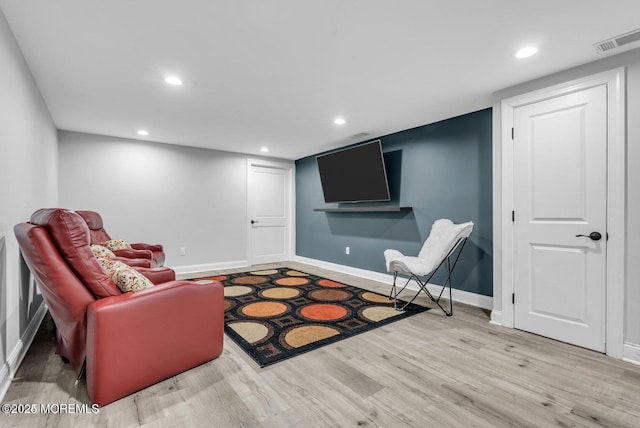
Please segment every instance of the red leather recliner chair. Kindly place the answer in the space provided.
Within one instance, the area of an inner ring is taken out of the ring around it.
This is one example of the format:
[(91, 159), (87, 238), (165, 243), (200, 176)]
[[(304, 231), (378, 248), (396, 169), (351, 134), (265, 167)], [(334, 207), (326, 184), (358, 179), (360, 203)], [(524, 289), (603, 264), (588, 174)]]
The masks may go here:
[[(102, 406), (172, 376), (216, 358), (221, 354), (223, 343), (223, 286), (218, 282), (203, 284), (187, 281), (170, 281), (148, 288), (123, 294), (100, 266), (89, 247), (89, 229), (81, 217), (74, 212), (62, 209), (43, 209), (35, 212), (29, 222), (16, 225), (14, 229), (23, 256), (36, 280), (56, 326), (57, 353), (69, 361), (73, 369), (80, 374), (85, 361), (88, 394), (93, 402)], [(167, 273), (148, 269), (139, 269), (153, 281), (166, 280)]]
[[(165, 256), (162, 245), (158, 244), (134, 243), (130, 243), (132, 249), (117, 250), (113, 251), (117, 256), (133, 259), (146, 259), (150, 260), (149, 267), (163, 266), (165, 260)], [(99, 244), (112, 239), (103, 226), (103, 220), (99, 213), (92, 211), (76, 211), (85, 221), (89, 227), (91, 238), (90, 237), (91, 244)], [(134, 264), (128, 263), (134, 266), (142, 266), (138, 261)]]

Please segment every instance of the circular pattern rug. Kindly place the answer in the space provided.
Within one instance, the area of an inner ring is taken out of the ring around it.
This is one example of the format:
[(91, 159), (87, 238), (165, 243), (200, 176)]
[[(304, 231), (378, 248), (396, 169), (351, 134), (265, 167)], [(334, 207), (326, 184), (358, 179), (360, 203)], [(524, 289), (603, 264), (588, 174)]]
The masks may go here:
[(412, 304), (402, 311), (395, 310), (390, 297), (289, 268), (281, 268), (195, 279), (221, 281), (225, 287), (225, 332), (262, 367), (355, 335), (406, 317), (423, 312), (430, 308)]

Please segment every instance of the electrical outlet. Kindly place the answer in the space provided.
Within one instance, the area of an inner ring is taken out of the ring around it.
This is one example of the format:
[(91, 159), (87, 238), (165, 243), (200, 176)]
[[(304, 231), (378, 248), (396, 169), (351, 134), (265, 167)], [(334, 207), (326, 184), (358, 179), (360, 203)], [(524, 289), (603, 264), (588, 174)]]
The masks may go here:
[(348, 255), (350, 254), (350, 247), (348, 246), (346, 247), (345, 248), (345, 254)]
[(184, 247), (180, 247), (179, 251), (179, 255), (182, 256), (186, 256), (186, 248)]

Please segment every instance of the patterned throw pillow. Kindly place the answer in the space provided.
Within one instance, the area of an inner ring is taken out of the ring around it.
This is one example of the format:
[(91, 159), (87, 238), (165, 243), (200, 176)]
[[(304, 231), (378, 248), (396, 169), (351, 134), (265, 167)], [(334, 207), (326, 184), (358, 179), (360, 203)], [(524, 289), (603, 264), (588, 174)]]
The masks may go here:
[(155, 286), (150, 280), (131, 267), (121, 262), (106, 258), (99, 258), (98, 261), (102, 267), (122, 292), (134, 291)]
[(115, 274), (111, 278), (122, 292), (126, 292), (139, 290), (155, 286), (150, 280), (140, 273), (128, 266), (125, 268), (116, 270)]
[(124, 240), (120, 239), (114, 239), (107, 241), (106, 241), (99, 244), (108, 248), (108, 249), (112, 251), (126, 249), (130, 249), (132, 248), (130, 244)]
[(108, 258), (104, 257), (102, 258), (98, 258), (98, 262), (103, 269), (108, 275), (111, 278), (116, 271), (116, 270), (127, 266), (126, 264), (120, 261), (118, 261)]
[(115, 255), (111, 250), (104, 246), (100, 245), (91, 245), (90, 247), (95, 257), (99, 259), (102, 258), (111, 258), (115, 257)]

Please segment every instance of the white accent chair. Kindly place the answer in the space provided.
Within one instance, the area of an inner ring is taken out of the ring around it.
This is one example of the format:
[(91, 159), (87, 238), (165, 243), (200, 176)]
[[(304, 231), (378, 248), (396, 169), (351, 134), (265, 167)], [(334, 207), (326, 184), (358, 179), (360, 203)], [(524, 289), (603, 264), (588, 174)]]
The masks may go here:
[[(394, 307), (398, 310), (402, 310), (415, 300), (421, 290), (434, 302), (440, 307), (447, 316), (453, 315), (453, 309), (451, 291), (451, 275), (459, 258), (465, 243), (473, 228), (473, 222), (454, 224), (450, 219), (439, 219), (434, 222), (429, 235), (417, 257), (413, 256), (406, 256), (399, 251), (392, 249), (385, 250), (384, 255), (388, 272), (393, 273), (394, 279), (390, 295), (394, 302)], [(427, 286), (430, 280), (444, 263), (447, 267), (447, 278), (437, 297), (428, 290)], [(413, 278), (421, 287), (410, 301), (398, 309), (397, 298)], [(439, 302), (447, 285), (449, 289), (449, 310), (445, 309)], [(398, 291), (396, 284), (398, 274), (410, 275), (402, 289)], [(419, 277), (427, 277), (424, 281)]]

